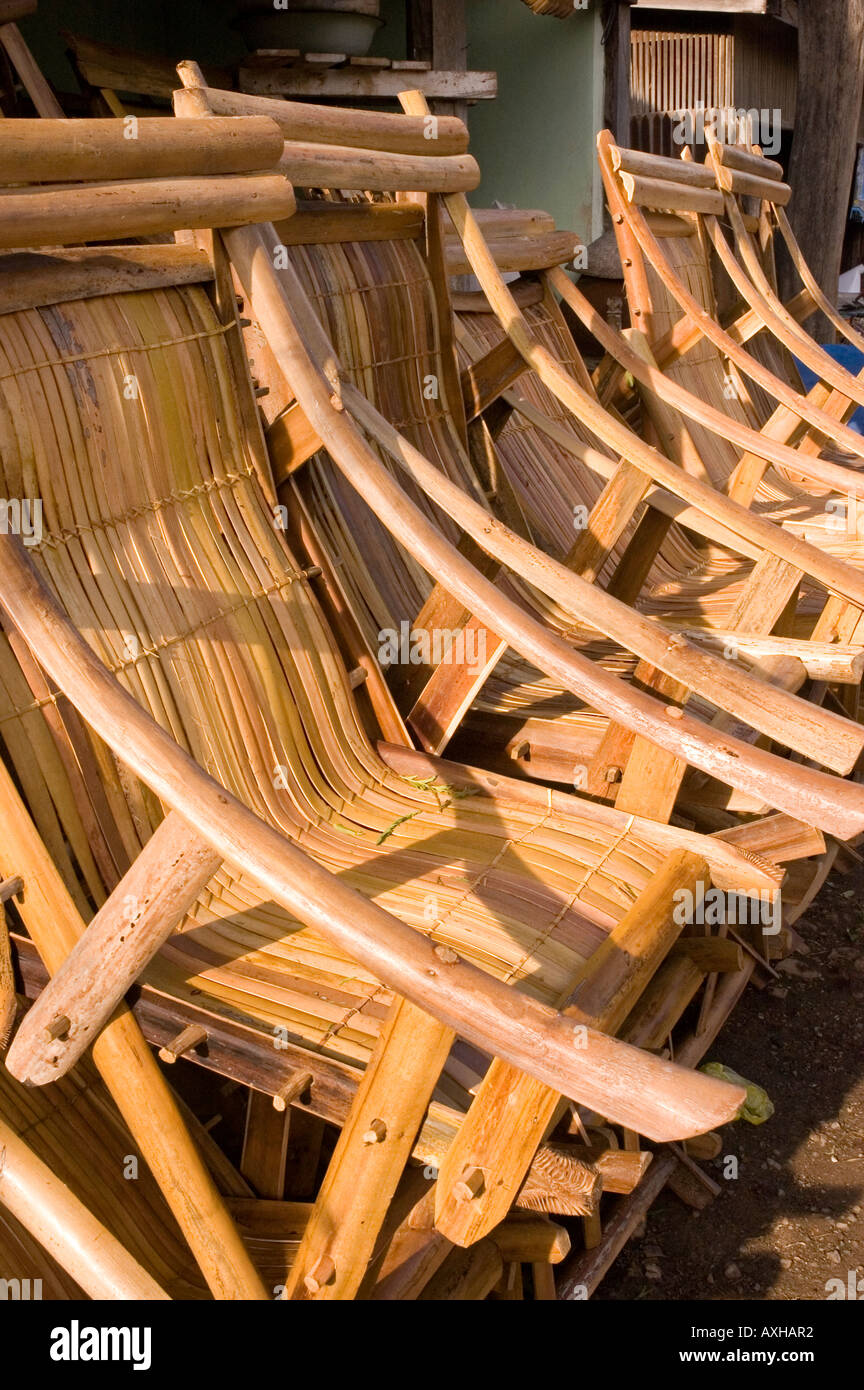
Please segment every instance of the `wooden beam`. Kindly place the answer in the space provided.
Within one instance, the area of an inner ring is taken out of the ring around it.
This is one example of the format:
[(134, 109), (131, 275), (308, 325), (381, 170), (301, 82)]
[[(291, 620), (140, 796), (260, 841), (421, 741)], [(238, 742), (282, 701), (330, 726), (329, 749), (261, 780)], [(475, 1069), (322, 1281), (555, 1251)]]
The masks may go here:
[(77, 186), (4, 190), (0, 195), (0, 249), (124, 239), (128, 237), (162, 235), (180, 229), (222, 227), (268, 218), (279, 220), (290, 217), (296, 208), (291, 184), (279, 173), (95, 183)]
[(0, 256), (0, 315), (43, 305), (124, 292), (211, 281), (214, 276), (213, 266), (204, 252), (194, 245), (169, 245), (78, 247), (51, 252), (13, 252)]
[[(272, 65), (241, 66), (237, 80), (241, 90), (253, 94), (292, 98), (327, 99), (356, 101), (394, 99), (406, 88), (407, 73), (396, 70), (368, 70), (351, 67), (333, 68), (316, 71), (288, 66), (274, 58)], [(421, 89), (431, 99), (453, 102), (488, 100), (497, 97), (497, 74), (492, 71), (433, 71), (410, 73), (410, 85)]]
[(263, 116), (212, 119), (193, 127), (170, 116), (139, 121), (133, 139), (123, 123), (113, 118), (67, 120), (17, 119), (6, 128), (0, 151), (0, 184), (149, 179), (254, 172), (274, 167), (283, 154), (283, 139), (275, 122)]

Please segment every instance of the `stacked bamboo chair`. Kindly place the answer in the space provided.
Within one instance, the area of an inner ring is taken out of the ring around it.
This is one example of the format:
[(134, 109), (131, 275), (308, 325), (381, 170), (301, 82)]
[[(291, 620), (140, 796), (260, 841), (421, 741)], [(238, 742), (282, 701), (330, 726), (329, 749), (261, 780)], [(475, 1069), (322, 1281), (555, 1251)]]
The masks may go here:
[[(557, 1283), (561, 1297), (589, 1293), (681, 1162), (673, 1141), (703, 1136), (736, 1115), (743, 1091), (693, 1072), (767, 952), (766, 937), (686, 925), (675, 905), (709, 891), (774, 898), (788, 867), (819, 861), (808, 892), (864, 813), (858, 786), (743, 740), (728, 715), (746, 713), (770, 736), (844, 775), (858, 762), (861, 732), (850, 719), (782, 692), (860, 683), (861, 649), (799, 640), (755, 653), (759, 630), (740, 629), (778, 690), (731, 667), (722, 699), (716, 666), (674, 634), (655, 649), (686, 685), (636, 667), (649, 695), (617, 678), (655, 631), (624, 602), (601, 608), (573, 573), (596, 579), (630, 527), (619, 599), (641, 597), (631, 558), (649, 530), (637, 509), (665, 488), (650, 569), (675, 517), (756, 563), (765, 638), (795, 603), (804, 576), (837, 616), (864, 604), (856, 571), (744, 510), (633, 436), (599, 401), (570, 346), (569, 371), (530, 332), (463, 198), (479, 177), (460, 121), (431, 117), (415, 96), (402, 118), (262, 102), (208, 89), (190, 64), (177, 121), (112, 122), (20, 123), (1, 173), (14, 186), (0, 195), (0, 240), (16, 252), (0, 266), (0, 399), (5, 493), (43, 500), (42, 534), (31, 546), (0, 536), (3, 859), (0, 872), (30, 938), (14, 933), (16, 968), (35, 1002), (19, 1024), (6, 1061), (16, 1079), (52, 1088), (76, 1083), (88, 1045), (215, 1296), (344, 1299), (550, 1297), (571, 1236), (549, 1216), (582, 1218), (583, 1238)], [(448, 628), (471, 622), (494, 637), (494, 665), (508, 647), (582, 702), (625, 769), (620, 790), (593, 799), (438, 757), (480, 687), (457, 691), (445, 670), (446, 719), (428, 693), (388, 687), (375, 660), (374, 627), (408, 599)], [(558, 431), (602, 479), (581, 553), (561, 567), (533, 546), (520, 499), (498, 470), (493, 436), (514, 410), (545, 432), (509, 389), (527, 366), (568, 412)], [(184, 1057), (250, 1088), (247, 1131), (258, 1196), (210, 1149), (214, 1183), (122, 997), (139, 980), (136, 1016), (168, 1064)], [(459, 377), (455, 349), (475, 350), (451, 319), (446, 278), (471, 266), (518, 356), (497, 342)], [(279, 1172), (292, 1125), (318, 1120), (339, 1127), (335, 1148), (307, 1204), (283, 1202)], [(201, 1296), (197, 1276), (148, 1246), (149, 1217), (131, 1243), (110, 1193), (96, 1212), (158, 1296)], [(570, 252), (549, 225), (489, 217), (504, 268), (546, 270)], [(731, 786), (718, 835), (669, 823), (688, 764)], [(682, 710), (689, 684), (720, 722), (717, 732)], [(78, 243), (174, 234), (175, 243), (82, 248)], [(266, 451), (246, 359), (250, 343), (268, 427)], [(9, 1132), (21, 1129), (12, 1082), (0, 1105)], [(548, 332), (558, 333), (552, 274), (542, 292)], [(439, 198), (452, 216), (464, 250), (446, 247)], [(363, 192), (296, 200), (292, 187)], [(21, 1250), (45, 1233), (6, 1225)], [(243, 347), (232, 266), (249, 316)], [(23, 1153), (30, 1193), (45, 1174)], [(433, 406), (411, 417), (429, 377)], [(399, 359), (420, 379), (400, 392)], [(355, 527), (351, 572), (339, 552)], [(140, 1098), (162, 1123), (141, 1127)], [(365, 318), (346, 309), (367, 294)]]
[[(415, 264), (413, 278), (404, 267), (397, 279), (393, 261), (375, 257), (379, 249), (368, 250), (355, 233), (360, 218), (343, 199), (325, 198), (329, 234), (314, 248), (292, 253), (293, 246), (305, 243), (288, 224), (269, 236), (255, 238), (246, 233), (227, 236), (227, 246), (257, 322), (251, 341), (263, 339), (268, 352), (256, 357), (256, 369), (264, 361), (269, 385), (279, 392), (269, 431), (278, 468), (290, 478), (301, 470), (322, 443), (345, 478), (369, 500), (380, 521), (405, 551), (430, 571), (431, 542), (418, 499), (436, 502), (457, 522), (470, 514), (453, 489), (441, 484), (416, 449), (416, 429), (425, 430), (424, 440), (453, 437), (456, 433), (453, 417), (435, 418), (433, 411), (405, 422), (406, 402), (391, 388), (390, 399), (403, 414), (398, 419), (408, 437), (401, 436), (370, 404), (354, 383), (360, 381), (370, 394), (380, 398), (386, 390), (385, 361), (365, 360), (359, 354), (375, 345), (375, 323), (381, 333), (382, 303), (376, 303), (359, 322), (352, 315), (351, 295), (372, 294), (395, 286), (410, 307), (402, 310), (408, 323), (421, 324), (430, 302), (423, 293), (436, 273), (430, 269), (425, 277)], [(323, 559), (331, 575), (347, 567), (328, 545), (336, 526), (337, 509), (325, 499), (336, 490), (338, 474), (332, 470), (305, 492), (299, 491), (303, 532), (315, 560)], [(319, 186), (343, 183), (361, 179), (364, 166), (360, 160), (350, 169), (341, 151), (328, 161), (326, 132), (315, 155), (315, 164), (307, 153), (306, 176), (313, 169)], [(186, 70), (191, 83), (179, 105), (181, 113), (203, 115), (219, 106), (230, 111), (246, 109), (243, 98), (206, 89), (193, 71)], [(495, 295), (495, 268), (475, 227), (471, 227), (457, 194), (444, 193), (458, 226), (460, 216), (468, 230), (465, 242), (469, 263)], [(420, 490), (412, 497), (395, 488), (361, 438), (359, 426), (404, 467)], [(360, 292), (339, 283), (340, 271), (346, 262), (365, 256), (370, 282)], [(455, 450), (448, 461), (441, 455), (440, 471), (460, 478), (463, 488), (478, 491), (476, 478), (464, 476), (465, 451)], [(477, 1099), (500, 1104), (506, 1089), (502, 1082), (487, 1075)], [(270, 107), (287, 135), (294, 136), (295, 112), (287, 105)], [(351, 575), (339, 594), (352, 618), (363, 608), (350, 593)], [(469, 1232), (478, 1239), (483, 1228), (463, 1216), (459, 1229), (464, 1240)], [(362, 546), (364, 524), (349, 507), (358, 549)], [(349, 632), (355, 650), (362, 649), (362, 626), (354, 621)], [(458, 595), (452, 560), (445, 587)], [(338, 360), (355, 348), (359, 350), (346, 370)], [(831, 857), (823, 861), (813, 882), (821, 881)], [(335, 342), (337, 355), (320, 326), (321, 318)], [(489, 532), (478, 524), (476, 532), (466, 527), (475, 540)], [(286, 163), (294, 158), (292, 138), (286, 144)], [(444, 184), (441, 177), (424, 191), (430, 195)], [(764, 570), (755, 579), (753, 588), (764, 589)], [(351, 238), (351, 251), (333, 250)], [(370, 139), (374, 133), (367, 125), (361, 138)], [(428, 237), (441, 239), (429, 222)], [(364, 556), (367, 573), (371, 568), (368, 548)], [(375, 531), (375, 547), (381, 548), (381, 533)], [(390, 240), (411, 241), (407, 232)], [(355, 428), (339, 417), (354, 416)], [(379, 126), (375, 136), (385, 138), (387, 131)], [(389, 311), (386, 322), (397, 319), (397, 312)], [(533, 352), (527, 345), (523, 353), (530, 361)], [(319, 300), (318, 315), (309, 301)], [(403, 754), (401, 766), (413, 765)], [(818, 566), (823, 563), (812, 554), (809, 558)], [(440, 1224), (447, 1219), (443, 1211), (437, 1219)], [(430, 356), (428, 360), (437, 366), (440, 359)], [(327, 521), (321, 524), (322, 504)], [(283, 434), (279, 422), (288, 420)], [(848, 569), (844, 581), (853, 582)], [(598, 412), (589, 412), (593, 424)], [(779, 611), (788, 603), (788, 591)], [(428, 119), (421, 109), (414, 113)], [(795, 589), (802, 575), (795, 576)]]
[[(567, 1250), (546, 1212), (595, 1213), (605, 1164), (615, 1191), (637, 1190), (649, 1152), (618, 1162), (601, 1145), (537, 1150), (542, 1129), (513, 1122), (486, 1098), (479, 1111), (506, 1126), (508, 1174), (485, 1189), (479, 1164), (446, 1168), (466, 1120), (453, 1100), (471, 1101), (449, 1056), (456, 1032), (472, 1046), (467, 1072), (497, 1055), (493, 1079), (553, 1115), (570, 1092), (598, 1115), (659, 1141), (688, 1137), (734, 1117), (742, 1091), (687, 1070), (710, 1044), (730, 992), (727, 988), (678, 1067), (605, 1034), (653, 1038), (673, 1023), (638, 1002), (682, 930), (673, 908), (682, 887), (697, 899), (711, 881), (758, 894), (776, 890), (778, 870), (732, 844), (653, 824), (570, 796), (525, 789), (459, 766), (384, 763), (364, 733), (345, 663), (311, 590), (315, 569), (298, 565), (276, 525), (272, 484), (240, 346), (234, 293), (217, 248), (211, 261), (193, 243), (67, 249), (63, 241), (167, 233), (171, 224), (287, 217), (294, 198), (282, 175), (243, 173), (243, 161), (267, 168), (274, 127), (218, 121), (230, 145), (206, 214), (199, 201), (203, 125), (176, 122), (167, 143), (155, 122), (140, 135), (134, 186), (117, 179), (122, 124), (41, 123), (39, 177), (76, 173), (72, 215), (58, 223), (59, 188), (10, 189), (0, 206), (26, 207), (3, 277), (4, 490), (42, 499), (43, 533), (31, 545), (3, 536), (3, 741), (11, 771), (3, 779), (3, 879), (52, 982), (47, 985), (27, 940), (15, 935), (17, 964), (39, 998), (17, 1029), (7, 1060), (13, 1075), (32, 1084), (59, 1084), (88, 1046), (132, 1129), (143, 1091), (162, 1121), (135, 1137), (155, 1174), (182, 1173), (164, 1192), (216, 1296), (262, 1297), (264, 1288), (128, 1013), (114, 1011), (143, 970), (142, 1022), (158, 1011), (166, 1061), (190, 1055), (229, 1076), (255, 1077), (269, 1128), (293, 1109), (340, 1124), (342, 1134), (311, 1212), (242, 1211), (251, 1234), (277, 1226), (297, 1253), (282, 1283), (294, 1297), (352, 1297), (360, 1288), (406, 1162), (442, 1165), (428, 1255), (409, 1296), (488, 1290), (511, 1264), (537, 1265), (535, 1288), (548, 1290), (548, 1266)], [(448, 1263), (465, 1204), (484, 1228), (461, 1276)], [(670, 963), (682, 1003), (725, 948), (694, 965), (689, 947)], [(405, 1277), (401, 1241), (383, 1265), (387, 1298)], [(170, 205), (152, 173), (178, 159)], [(580, 1003), (568, 1018), (554, 1011), (580, 986)], [(736, 994), (748, 977), (751, 955), (732, 980)]]

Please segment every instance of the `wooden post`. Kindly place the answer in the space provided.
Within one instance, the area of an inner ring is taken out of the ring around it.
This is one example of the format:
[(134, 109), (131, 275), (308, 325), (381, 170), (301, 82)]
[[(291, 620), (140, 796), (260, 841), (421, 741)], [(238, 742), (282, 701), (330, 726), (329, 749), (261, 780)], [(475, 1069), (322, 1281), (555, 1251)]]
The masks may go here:
[[(820, 286), (832, 304), (836, 303), (843, 240), (856, 148), (858, 124), (864, 84), (864, 0), (807, 0), (799, 6), (797, 95), (794, 138), (788, 179), (796, 192), (790, 215), (798, 242)], [(834, 335), (826, 319), (821, 315), (809, 325), (814, 336)], [(795, 289), (793, 272), (781, 271), (781, 287), (785, 297)]]
[(605, 83), (604, 102), (604, 124), (613, 131), (619, 144), (630, 145), (630, 124), (631, 112), (630, 89), (630, 39), (631, 31), (630, 0), (605, 0), (603, 12), (604, 78)]
[[(459, 72), (467, 70), (467, 29), (465, 0), (408, 0), (407, 9), (409, 47), (412, 59), (431, 63), (433, 70)], [(467, 116), (467, 102), (435, 100), (432, 105), (436, 113), (456, 115), (465, 120)]]

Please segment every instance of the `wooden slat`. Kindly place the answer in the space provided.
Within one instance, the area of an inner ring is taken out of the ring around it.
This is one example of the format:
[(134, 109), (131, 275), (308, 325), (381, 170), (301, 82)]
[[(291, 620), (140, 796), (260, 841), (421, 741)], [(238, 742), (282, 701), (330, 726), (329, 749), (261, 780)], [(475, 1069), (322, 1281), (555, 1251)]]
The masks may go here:
[[(359, 101), (396, 98), (406, 87), (405, 73), (391, 70), (372, 71), (345, 67), (337, 70), (311, 71), (291, 68), (275, 60), (271, 66), (240, 66), (237, 83), (242, 91), (258, 95)], [(497, 94), (497, 73), (490, 71), (474, 71), (458, 72), (430, 70), (417, 73), (410, 78), (410, 86), (421, 88), (429, 98), (457, 101), (471, 101), (493, 99)]]

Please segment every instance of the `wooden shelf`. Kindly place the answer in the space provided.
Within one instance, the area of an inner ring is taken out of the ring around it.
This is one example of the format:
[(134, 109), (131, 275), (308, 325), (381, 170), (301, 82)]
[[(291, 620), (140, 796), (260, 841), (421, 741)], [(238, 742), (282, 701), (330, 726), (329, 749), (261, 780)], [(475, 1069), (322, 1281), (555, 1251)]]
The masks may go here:
[(457, 101), (492, 100), (497, 94), (497, 73), (490, 71), (454, 71), (434, 70), (429, 63), (411, 60), (358, 59), (336, 54), (303, 54), (293, 51), (264, 51), (249, 56), (238, 70), (238, 88), (249, 94), (283, 97), (331, 98), (366, 100), (392, 100), (408, 85), (418, 88), (429, 98)]

